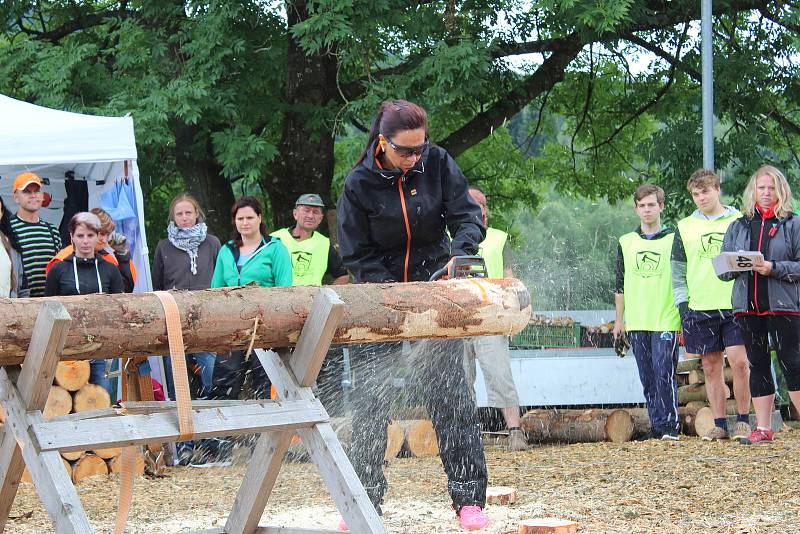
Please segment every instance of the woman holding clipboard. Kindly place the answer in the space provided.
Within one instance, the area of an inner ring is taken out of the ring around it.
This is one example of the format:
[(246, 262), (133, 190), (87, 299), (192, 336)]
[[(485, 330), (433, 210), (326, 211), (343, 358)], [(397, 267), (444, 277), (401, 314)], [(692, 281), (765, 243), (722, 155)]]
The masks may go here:
[(775, 394), (775, 386), (772, 375), (769, 337), (775, 339), (778, 359), (788, 386), (790, 397), (796, 408), (800, 408), (800, 220), (793, 214), (791, 189), (783, 173), (775, 167), (767, 165), (760, 168), (752, 175), (743, 195), (742, 217), (729, 226), (722, 247), (722, 252), (749, 251), (760, 251), (764, 257), (754, 257), (752, 270), (726, 272), (717, 276), (724, 280), (735, 280), (732, 297), (736, 320), (743, 332), (748, 359), (751, 366), (750, 387), (758, 424), (745, 443), (760, 444), (772, 442), (774, 436), (770, 423)]

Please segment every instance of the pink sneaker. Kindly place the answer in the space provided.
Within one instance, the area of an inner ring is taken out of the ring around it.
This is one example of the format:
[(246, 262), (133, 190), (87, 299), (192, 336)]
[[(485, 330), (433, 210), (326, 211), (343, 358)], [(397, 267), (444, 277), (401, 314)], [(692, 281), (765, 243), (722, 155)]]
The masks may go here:
[(469, 530), (480, 530), (487, 526), (489, 522), (488, 518), (480, 507), (475, 505), (471, 505), (467, 506), (462, 506), (458, 514), (460, 525), (462, 529)]
[(343, 532), (347, 532), (350, 530), (349, 529), (345, 520), (343, 517), (340, 517), (338, 524), (338, 530)]

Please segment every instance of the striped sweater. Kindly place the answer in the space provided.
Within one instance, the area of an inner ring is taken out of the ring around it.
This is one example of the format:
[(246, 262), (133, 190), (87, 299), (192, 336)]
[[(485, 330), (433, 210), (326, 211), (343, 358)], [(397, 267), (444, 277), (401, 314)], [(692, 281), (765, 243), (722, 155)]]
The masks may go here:
[(51, 224), (41, 219), (36, 223), (29, 223), (14, 215), (10, 220), (11, 229), (15, 236), (21, 250), (23, 269), (26, 276), (31, 297), (44, 296), (46, 275), (45, 268), (52, 257), (60, 250), (62, 245), (60, 236), (57, 229)]

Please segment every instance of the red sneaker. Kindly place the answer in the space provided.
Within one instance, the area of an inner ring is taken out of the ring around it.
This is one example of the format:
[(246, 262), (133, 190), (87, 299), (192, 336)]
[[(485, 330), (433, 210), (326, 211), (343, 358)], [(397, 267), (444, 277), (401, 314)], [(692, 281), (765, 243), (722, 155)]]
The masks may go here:
[(774, 439), (774, 433), (771, 429), (767, 429), (755, 428), (750, 434), (747, 439), (750, 444), (760, 444), (771, 443)]
[(469, 530), (480, 530), (487, 526), (489, 522), (488, 518), (480, 507), (475, 505), (468, 506), (462, 506), (458, 514), (460, 525), (462, 529)]

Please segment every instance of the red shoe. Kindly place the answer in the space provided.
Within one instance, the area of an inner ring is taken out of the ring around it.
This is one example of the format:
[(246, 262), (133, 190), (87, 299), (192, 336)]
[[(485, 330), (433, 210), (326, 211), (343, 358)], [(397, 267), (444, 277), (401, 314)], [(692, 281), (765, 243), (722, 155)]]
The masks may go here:
[(488, 518), (480, 507), (475, 505), (468, 506), (462, 506), (458, 514), (460, 525), (462, 529), (469, 530), (480, 530), (487, 526), (489, 522)]
[(755, 428), (750, 434), (746, 440), (751, 444), (762, 444), (769, 443), (773, 442), (774, 438), (774, 432), (770, 429)]

